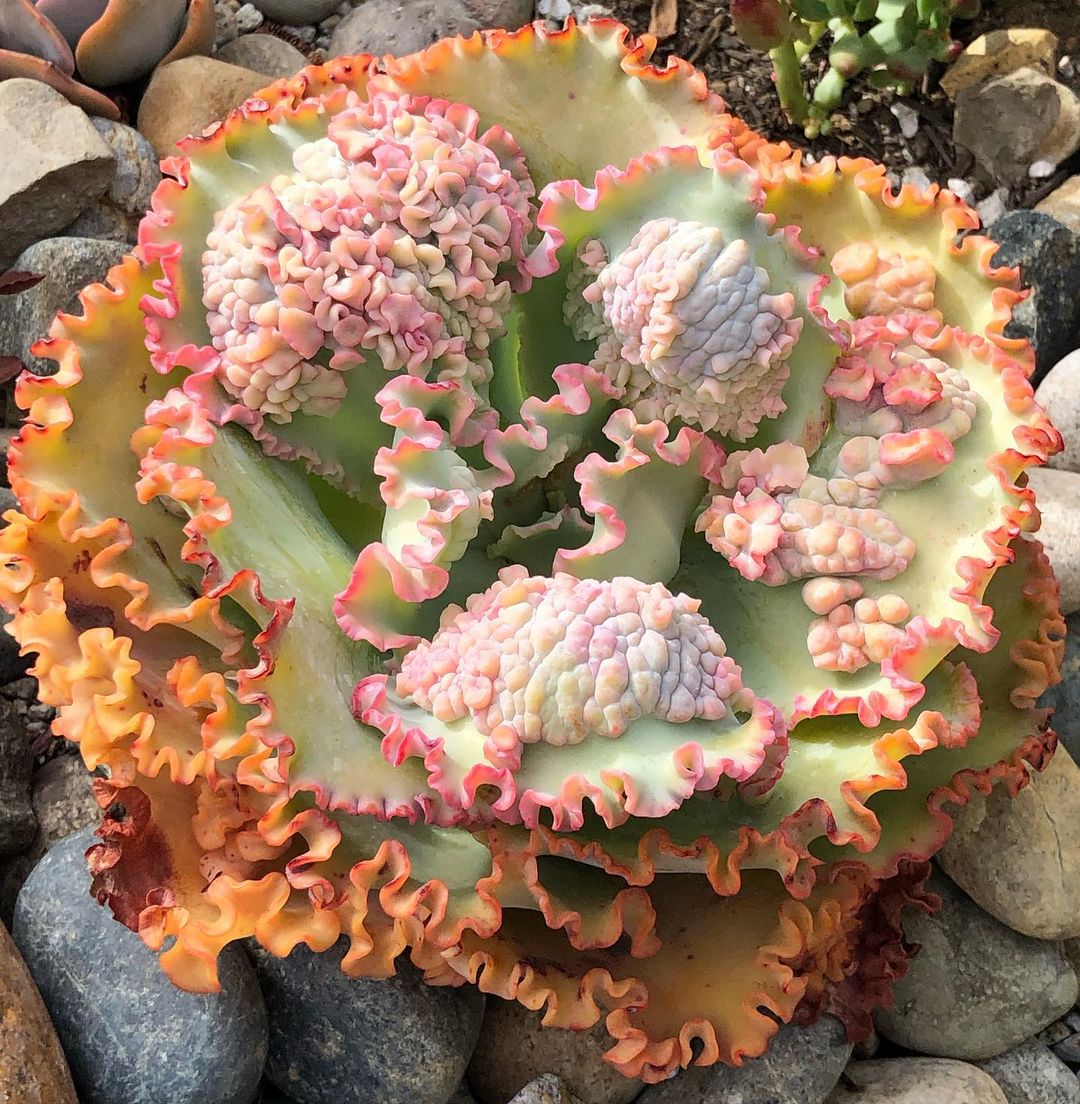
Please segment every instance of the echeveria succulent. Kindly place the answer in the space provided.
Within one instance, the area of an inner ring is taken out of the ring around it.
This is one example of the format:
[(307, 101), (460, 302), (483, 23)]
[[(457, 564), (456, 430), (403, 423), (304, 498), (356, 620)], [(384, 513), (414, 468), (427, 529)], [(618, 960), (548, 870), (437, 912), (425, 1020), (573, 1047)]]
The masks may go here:
[(111, 87), (148, 76), (156, 66), (194, 54), (210, 53), (214, 37), (214, 6), (211, 0), (63, 0), (10, 0), (0, 5), (0, 78), (27, 77), (45, 82), (86, 111), (116, 120), (121, 115), (115, 102), (95, 89)]
[(346, 936), (345, 972), (383, 978), (406, 953), (433, 985), (470, 984), (545, 1011), (546, 1024), (583, 1029), (605, 1018), (616, 1068), (655, 1081), (682, 1067), (759, 1055), (781, 1022), (835, 1011), (857, 1034), (905, 964), (900, 907), (929, 907), (924, 864), (951, 829), (948, 808), (998, 781), (1017, 789), (1055, 745), (1035, 699), (1056, 676), (1063, 627), (1024, 472), (1061, 444), (1031, 396), (1031, 348), (1004, 333), (1019, 292), (1015, 271), (994, 268), (973, 212), (947, 191), (892, 190), (880, 165), (827, 158), (813, 164), (747, 130), (683, 61), (656, 68), (623, 27), (603, 20), (551, 34), (539, 26), (448, 41), (404, 59), (343, 58), (270, 87), (169, 161), (135, 254), (83, 294), (84, 317), (60, 317), (42, 350), (60, 362), (54, 378), (22, 378), (17, 397), (28, 413), (8, 469), (21, 504), (0, 536), (4, 599), (60, 733), (79, 743), (106, 815), (90, 859), (94, 894), (153, 948), (177, 985), (213, 991), (219, 950), (247, 937), (282, 955), (300, 942), (324, 952)]
[[(932, 62), (952, 61), (961, 49), (950, 33), (953, 19), (971, 19), (979, 12), (980, 0), (730, 0), (733, 29), (750, 46), (768, 51), (773, 62), (777, 92), (784, 108), (793, 121), (804, 126), (809, 137), (831, 129), (830, 115), (840, 105), (846, 82), (864, 71), (877, 87), (893, 86), (906, 93), (925, 75)], [(828, 64), (807, 96), (802, 67), (814, 49), (828, 37)]]

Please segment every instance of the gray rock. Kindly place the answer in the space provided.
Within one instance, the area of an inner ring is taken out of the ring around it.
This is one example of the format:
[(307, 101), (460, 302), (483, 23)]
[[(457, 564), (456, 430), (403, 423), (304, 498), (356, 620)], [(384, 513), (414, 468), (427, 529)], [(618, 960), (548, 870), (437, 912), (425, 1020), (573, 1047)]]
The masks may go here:
[(938, 914), (910, 913), (904, 919), (905, 935), (923, 948), (911, 963), (907, 975), (895, 985), (895, 1003), (892, 1009), (878, 1009), (874, 1019), (878, 1033), (909, 1050), (951, 1058), (988, 1059), (1011, 1049), (1069, 1010), (1078, 996), (1077, 978), (1058, 945), (1018, 934), (985, 913), (947, 878), (935, 871), (929, 887), (943, 899)]
[(91, 205), (63, 230), (63, 236), (132, 242), (136, 242), (139, 221), (150, 205), (153, 193), (161, 178), (157, 155), (147, 139), (131, 126), (99, 118), (91, 121), (115, 155), (115, 170), (106, 195)]
[(249, 948), (265, 995), (270, 1025), (270, 1045), (266, 1077), (300, 1104), (369, 1104), (374, 1101), (444, 1104), (461, 1080), (480, 1031), (485, 998), (475, 987), (450, 988), (425, 986), (418, 971), (403, 959), (397, 962), (397, 975), (389, 979), (351, 979), (341, 972), (340, 965), (345, 944), (318, 955), (301, 944), (286, 958), (279, 958), (252, 944)]
[(826, 1104), (1009, 1104), (1003, 1092), (990, 1076), (975, 1066), (960, 1061), (926, 1058), (895, 1058), (851, 1063), (847, 1068), (841, 1082), (828, 1098)]
[(390, 54), (399, 56), (421, 50), (442, 38), (455, 35), (470, 35), (478, 29), (496, 27), (515, 29), (532, 19), (532, 0), (367, 0), (344, 18), (335, 29), (330, 41), (329, 53), (333, 56), (370, 52), (377, 55)]
[(997, 786), (987, 798), (976, 793), (968, 804), (954, 811), (954, 830), (937, 856), (942, 869), (982, 908), (1015, 931), (1043, 940), (1080, 938), (1080, 769), (1061, 745), (1043, 772), (1031, 772), (1029, 784), (1013, 798), (1004, 786)]
[(291, 44), (273, 34), (246, 34), (231, 42), (218, 51), (217, 57), (221, 60), (253, 71), (274, 79), (284, 78), (292, 75), (308, 64), (306, 57)]
[(525, 1086), (510, 1100), (508, 1104), (583, 1104), (578, 1097), (573, 1095), (563, 1080), (553, 1074), (545, 1074), (535, 1079)]
[(61, 229), (108, 189), (114, 166), (114, 155), (85, 113), (41, 81), (19, 78), (0, 82), (0, 194), (0, 272), (5, 271), (27, 246)]
[(318, 23), (337, 9), (340, 0), (252, 0), (255, 7), (267, 18), (284, 25), (301, 25)]
[(54, 844), (82, 828), (100, 823), (101, 811), (92, 793), (92, 776), (86, 769), (78, 754), (61, 754), (45, 762), (33, 775), (31, 801), (37, 829), (28, 849), (0, 866), (0, 919), (10, 925), (17, 895), (35, 865)]
[(994, 1058), (977, 1064), (992, 1077), (1003, 1091), (1009, 1104), (1080, 1104), (1080, 1082), (1070, 1069), (1043, 1044), (1032, 1039)]
[(1035, 493), (1042, 520), (1039, 536), (1060, 585), (1060, 597), (1061, 611), (1066, 615), (1080, 609), (1080, 473), (1043, 467), (1037, 467), (1027, 473), (1029, 486)]
[(12, 931), (57, 1029), (83, 1104), (249, 1104), (256, 1094), (267, 1048), (267, 1020), (256, 977), (241, 949), (227, 947), (219, 962), (222, 992), (209, 995), (187, 993), (173, 987), (140, 937), (119, 923), (90, 896), (84, 854), (95, 838), (86, 828), (53, 847), (34, 870), (18, 898)]
[(13, 855), (29, 846), (35, 833), (36, 824), (30, 800), (30, 788), (32, 769), (32, 756), (30, 744), (19, 711), (13, 703), (0, 698), (0, 855)]
[[(5, 611), (0, 611), (0, 685), (22, 677), (33, 661), (33, 655), (23, 656), (19, 654), (20, 647), (16, 640), (6, 631), (6, 627), (13, 620), (13, 616)], [(12, 508), (5, 504), (3, 509)]]
[(994, 181), (1006, 185), (1016, 185), (1026, 180), (1030, 166), (1040, 160), (1057, 166), (1080, 147), (1080, 99), (1068, 88), (1037, 68), (1027, 66), (964, 89), (957, 94), (953, 126), (954, 141), (972, 152), (979, 165)]
[(1080, 1065), (1080, 1034), (1074, 1033), (1057, 1043), (1052, 1048), (1053, 1054), (1064, 1063), (1074, 1068)]
[(59, 311), (81, 313), (77, 293), (88, 284), (103, 279), (108, 269), (118, 262), (128, 250), (123, 243), (81, 238), (59, 237), (39, 242), (25, 250), (15, 262), (15, 267), (45, 276), (38, 284), (16, 295), (0, 296), (0, 355), (18, 356), (34, 374), (49, 375), (55, 370), (55, 362), (32, 356), (29, 350), (34, 343), (46, 335), (54, 315)]
[(1080, 297), (1075, 293), (1080, 281), (1080, 237), (1048, 215), (1028, 210), (1015, 210), (1007, 213), (992, 224), (986, 233), (1001, 245), (991, 262), (997, 266), (1020, 266), (1022, 283), (1033, 293), (1015, 309), (1013, 318), (1006, 330), (1007, 335), (1030, 339), (1036, 351), (1035, 382), (1041, 380), (1054, 364), (1074, 348), (1080, 327)]
[(651, 1086), (637, 1099), (637, 1104), (822, 1104), (838, 1082), (853, 1050), (841, 1023), (833, 1017), (826, 1016), (810, 1027), (784, 1025), (773, 1039), (764, 1055), (737, 1068), (720, 1065), (705, 1068), (693, 1067), (660, 1084)]
[(563, 1080), (570, 1091), (585, 1104), (629, 1104), (643, 1088), (640, 1080), (627, 1078), (604, 1060), (603, 1055), (612, 1047), (612, 1040), (602, 1022), (587, 1030), (577, 1031), (559, 1030), (541, 1025), (542, 1012), (527, 1009), (517, 1001), (489, 998), (479, 1041), (469, 1064), (468, 1081), (481, 1104), (503, 1104), (529, 1083), (544, 1074), (551, 1074)]
[(1038, 707), (1054, 709), (1051, 723), (1060, 740), (1069, 751), (1075, 761), (1080, 759), (1080, 611), (1066, 616), (1067, 631), (1065, 641), (1065, 651), (1062, 666), (1062, 681), (1045, 692), (1038, 701)]

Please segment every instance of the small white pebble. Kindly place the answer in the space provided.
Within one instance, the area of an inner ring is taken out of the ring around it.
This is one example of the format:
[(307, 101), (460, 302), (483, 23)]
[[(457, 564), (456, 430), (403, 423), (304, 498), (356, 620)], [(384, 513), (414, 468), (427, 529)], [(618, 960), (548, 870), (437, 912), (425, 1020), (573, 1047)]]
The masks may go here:
[(1051, 176), (1055, 172), (1057, 165), (1047, 160), (1038, 160), (1030, 165), (1028, 172), (1030, 178), (1035, 179), (1045, 179)]
[(965, 202), (970, 203), (974, 195), (974, 189), (970, 182), (962, 178), (950, 178), (947, 182), (948, 189), (960, 199)]
[(890, 112), (898, 121), (902, 135), (908, 139), (913, 138), (919, 129), (919, 117), (916, 111), (902, 103), (895, 103), (889, 106)]
[(925, 191), (931, 187), (931, 181), (924, 169), (918, 166), (912, 166), (904, 169), (901, 179), (902, 184), (910, 184), (922, 191)]
[(1057, 64), (1058, 71), (1066, 78), (1072, 78), (1075, 74), (1075, 67), (1069, 55), (1063, 55), (1059, 60)]
[(990, 226), (1006, 212), (1007, 208), (1008, 190), (1004, 187), (996, 189), (975, 207), (984, 226)]
[(536, 16), (560, 23), (574, 13), (570, 0), (539, 0), (536, 9)]
[(238, 31), (242, 34), (251, 33), (261, 26), (264, 21), (262, 13), (251, 3), (244, 3), (236, 12), (235, 18)]
[(303, 26), (285, 26), (285, 31), (293, 37), (306, 45), (313, 43), (316, 37), (316, 27), (305, 25)]

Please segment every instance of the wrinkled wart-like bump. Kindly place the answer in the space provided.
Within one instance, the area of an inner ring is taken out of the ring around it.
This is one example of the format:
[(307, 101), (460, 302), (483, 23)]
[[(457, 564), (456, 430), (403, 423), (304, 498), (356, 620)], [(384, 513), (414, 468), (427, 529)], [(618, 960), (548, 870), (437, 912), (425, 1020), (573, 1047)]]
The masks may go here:
[(903, 253), (863, 241), (853, 243), (838, 250), (832, 258), (833, 271), (845, 286), (844, 301), (851, 314), (857, 318), (913, 312), (928, 314), (934, 312), (936, 273), (928, 259), (911, 253)]
[[(574, 305), (567, 314), (579, 335), (602, 338), (595, 361), (625, 393), (625, 400), (640, 418), (680, 419), (706, 429), (745, 438), (763, 418), (777, 416), (785, 407), (779, 395), (788, 376), (787, 358), (801, 330), (802, 320), (794, 316), (795, 298), (790, 292), (771, 293), (768, 271), (755, 263), (749, 243), (740, 239), (726, 241), (720, 229), (669, 217), (647, 221), (624, 251), (604, 265), (597, 241), (591, 241), (579, 253), (579, 266), (596, 277), (581, 293), (592, 312)], [(571, 303), (582, 277), (570, 281)]]
[(723, 640), (697, 611), (698, 603), (685, 595), (671, 593), (663, 586), (621, 577), (610, 581), (580, 580), (561, 572), (550, 578), (532, 576), (521, 566), (506, 568), (490, 589), (470, 599), (465, 610), (452, 606), (431, 643), (421, 643), (404, 658), (396, 687), (398, 696), (408, 697), (446, 723), (469, 715), (481, 730), (507, 751), (521, 743), (577, 744), (591, 734), (618, 738), (637, 717), (652, 716), (676, 723), (698, 718), (717, 720), (750, 704), (738, 667), (727, 655)]

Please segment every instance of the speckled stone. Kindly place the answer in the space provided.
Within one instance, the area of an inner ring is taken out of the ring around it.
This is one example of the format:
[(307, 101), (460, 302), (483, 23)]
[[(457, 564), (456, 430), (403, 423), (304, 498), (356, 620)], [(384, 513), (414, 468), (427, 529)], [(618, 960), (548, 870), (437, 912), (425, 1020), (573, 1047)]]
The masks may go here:
[(30, 799), (32, 768), (31, 746), (19, 712), (12, 702), (0, 698), (0, 856), (13, 855), (29, 846), (37, 830)]
[(1029, 210), (1009, 211), (992, 223), (986, 234), (1001, 245), (990, 262), (995, 266), (1020, 266), (1022, 283), (1033, 293), (1014, 309), (1013, 318), (1006, 329), (1008, 335), (1028, 338), (1033, 343), (1036, 353), (1035, 381), (1039, 380), (1067, 353), (1075, 347), (1080, 326), (1080, 297), (1075, 293), (1080, 281), (1080, 237), (1049, 215)]
[(0, 865), (0, 917), (6, 924), (11, 922), (16, 896), (35, 865), (51, 846), (80, 829), (100, 822), (101, 811), (92, 793), (92, 777), (78, 755), (61, 754), (45, 762), (32, 776), (31, 802), (37, 830), (27, 850), (12, 857)]
[(1000, 785), (987, 798), (976, 794), (970, 803), (954, 812), (954, 831), (937, 858), (944, 871), (982, 908), (1013, 929), (1039, 939), (1052, 940), (1080, 937), (1080, 770), (1065, 747), (1061, 745), (1043, 772), (1032, 772), (1029, 784), (1014, 798)]
[(510, 1100), (508, 1104), (584, 1104), (581, 1100), (572, 1093), (564, 1080), (553, 1074), (545, 1074), (528, 1083)]
[(105, 119), (94, 118), (92, 124), (115, 155), (115, 166), (111, 183), (105, 195), (86, 209), (61, 232), (65, 236), (136, 242), (138, 222), (149, 207), (154, 190), (161, 179), (157, 154), (145, 137), (132, 127)]
[(55, 371), (56, 362), (31, 355), (30, 346), (46, 335), (54, 315), (59, 311), (81, 313), (77, 295), (87, 284), (102, 280), (109, 269), (127, 253), (128, 247), (121, 242), (67, 237), (46, 239), (27, 248), (14, 262), (14, 267), (45, 276), (40, 282), (18, 294), (0, 296), (0, 355), (18, 356), (34, 374), (48, 375)]
[(278, 958), (250, 943), (249, 948), (265, 996), (270, 1025), (270, 1047), (265, 1076), (299, 1104), (372, 1104), (375, 1100), (408, 1104), (444, 1104), (459, 1084), (479, 1034), (485, 999), (475, 987), (434, 987), (423, 984), (420, 973), (404, 959), (397, 961), (397, 975), (389, 979), (351, 979), (342, 973), (339, 965), (346, 946), (342, 945), (318, 955), (301, 944), (286, 958)]
[(489, 27), (517, 28), (532, 19), (532, 0), (366, 0), (337, 24), (330, 41), (329, 54), (333, 56), (370, 52), (377, 55), (390, 54), (399, 56), (423, 49), (442, 38), (454, 35), (469, 35), (479, 29)]
[(1017, 933), (984, 912), (945, 876), (935, 872), (928, 886), (943, 899), (938, 914), (906, 913), (903, 923), (906, 936), (923, 947), (911, 963), (907, 975), (895, 984), (895, 1006), (875, 1012), (874, 1024), (881, 1035), (905, 1048), (926, 1054), (965, 1059), (988, 1059), (1011, 1049), (1069, 1010), (1078, 997), (1078, 981), (1059, 944), (1036, 940)]
[(16, 905), (13, 934), (44, 1000), (65, 1050), (82, 1104), (250, 1104), (257, 1091), (267, 1049), (267, 1019), (254, 971), (240, 947), (225, 948), (219, 963), (222, 992), (207, 995), (184, 992), (173, 986), (160, 968), (156, 958), (137, 935), (119, 923), (91, 897), (84, 853), (95, 840), (91, 829), (83, 829), (54, 846), (37, 865), (21, 891)]
[(927, 1058), (895, 1058), (851, 1063), (845, 1071), (841, 1082), (827, 1099), (826, 1104), (1008, 1104), (1007, 1098), (994, 1080), (980, 1069), (964, 1062)]
[(642, 1081), (627, 1078), (602, 1059), (604, 1054), (614, 1044), (602, 1023), (587, 1031), (558, 1030), (541, 1025), (541, 1013), (530, 1010), (517, 1002), (491, 997), (488, 1002), (482, 1031), (468, 1071), (469, 1084), (481, 1104), (503, 1104), (537, 1077), (549, 1073), (561, 1078), (583, 1104), (626, 1104), (636, 1098), (642, 1087)]
[(63, 1052), (44, 1005), (18, 949), (4, 925), (0, 923), (0, 1100), (10, 1104), (78, 1104), (74, 1088)]
[(1041, 1042), (1032, 1039), (994, 1058), (979, 1063), (980, 1068), (992, 1076), (1006, 1096), (1009, 1104), (1080, 1104), (1080, 1082), (1074, 1073)]
[(702, 1069), (692, 1068), (677, 1074), (668, 1081), (648, 1087), (636, 1104), (822, 1104), (838, 1082), (853, 1050), (842, 1024), (834, 1017), (826, 1016), (810, 1027), (784, 1025), (773, 1039), (764, 1055), (735, 1068), (720, 1064)]

